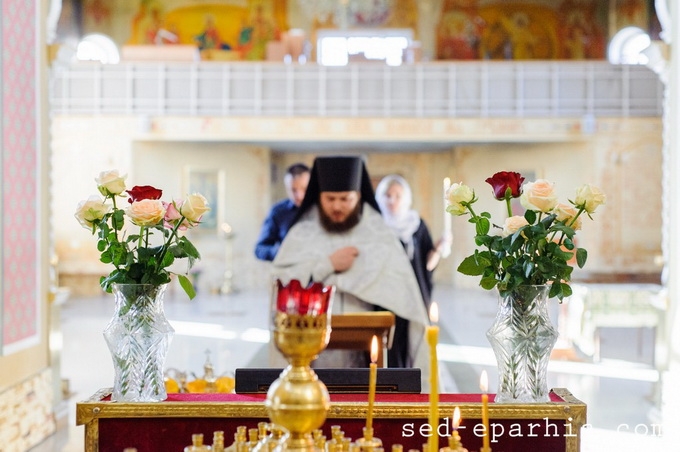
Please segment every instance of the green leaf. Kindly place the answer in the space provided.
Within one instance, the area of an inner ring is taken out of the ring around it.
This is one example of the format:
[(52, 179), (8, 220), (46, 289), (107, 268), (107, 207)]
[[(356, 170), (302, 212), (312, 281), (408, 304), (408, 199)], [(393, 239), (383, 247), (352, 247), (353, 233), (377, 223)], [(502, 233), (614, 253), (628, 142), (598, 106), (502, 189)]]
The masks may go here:
[(477, 235), (487, 235), (490, 229), (490, 222), (487, 218), (481, 217), (477, 219), (476, 230)]
[(557, 284), (553, 283), (550, 288), (549, 294), (549, 298), (553, 298), (559, 296), (560, 292), (560, 284)]
[(491, 290), (492, 289), (496, 286), (497, 282), (496, 278), (492, 276), (493, 277), (485, 277), (480, 280), (480, 286), (485, 289), (487, 290)]
[(163, 260), (160, 264), (161, 268), (166, 268), (173, 264), (175, 257), (173, 253), (169, 252), (168, 251), (163, 258)]
[(579, 268), (583, 268), (586, 262), (587, 258), (587, 250), (583, 248), (578, 248), (576, 252), (576, 256), (577, 264)]
[(537, 216), (535, 211), (531, 210), (526, 210), (524, 216), (524, 217), (527, 221), (530, 224), (534, 224), (536, 221)]
[(122, 229), (124, 225), (124, 210), (120, 209), (117, 209), (113, 212), (112, 217), (112, 225), (114, 229), (118, 230), (122, 230)]
[(179, 240), (179, 244), (180, 242), (182, 248), (186, 254), (188, 256), (195, 259), (200, 259), (200, 254), (199, 252), (191, 242), (185, 237), (181, 237)]
[(479, 276), (483, 274), (486, 267), (489, 263), (480, 264), (474, 254), (465, 258), (458, 267), (457, 270), (461, 273), (470, 276)]
[[(568, 297), (572, 295), (572, 292), (571, 286), (565, 283), (561, 283), (562, 293), (562, 297)], [(561, 297), (560, 300), (562, 299)]]
[(540, 224), (546, 229), (550, 228), (552, 226), (556, 219), (556, 214), (552, 214), (547, 216), (541, 220)]
[(195, 290), (192, 283), (191, 282), (185, 275), (177, 275), (180, 285), (189, 297), (191, 299), (195, 298), (196, 294)]

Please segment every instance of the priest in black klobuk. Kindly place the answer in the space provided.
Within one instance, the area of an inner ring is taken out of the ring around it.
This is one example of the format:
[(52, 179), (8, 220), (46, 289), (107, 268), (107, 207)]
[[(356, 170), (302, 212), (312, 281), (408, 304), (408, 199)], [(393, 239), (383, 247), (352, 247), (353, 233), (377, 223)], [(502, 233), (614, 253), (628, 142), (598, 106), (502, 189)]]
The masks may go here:
[[(387, 310), (409, 321), (409, 332), (393, 339), (393, 347), (408, 347), (409, 367), (420, 367), (423, 375), (427, 373), (427, 348), (424, 342), (424, 328), (429, 322), (418, 284), (407, 256), (402, 245), (382, 219), (363, 160), (356, 156), (316, 157), (311, 173), (310, 182), (296, 220), (283, 242), (273, 264), (273, 276), (287, 283), (292, 279), (298, 279), (304, 284), (310, 281), (319, 281), (336, 287), (332, 313), (343, 313)], [(367, 353), (338, 350), (325, 350), (314, 363), (315, 367), (367, 367)]]

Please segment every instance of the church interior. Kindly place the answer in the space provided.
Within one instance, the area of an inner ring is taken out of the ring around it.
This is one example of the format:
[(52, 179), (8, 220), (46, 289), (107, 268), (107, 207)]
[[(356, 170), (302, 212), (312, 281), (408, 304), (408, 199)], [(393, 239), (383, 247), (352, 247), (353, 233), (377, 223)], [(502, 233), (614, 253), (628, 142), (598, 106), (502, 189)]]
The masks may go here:
[[(680, 417), (678, 319), (680, 255), (678, 196), (680, 192), (677, 121), (680, 102), (680, 55), (673, 43), (680, 40), (680, 12), (674, 2), (663, 0), (370, 0), (3, 0), (0, 28), (0, 133), (0, 183), (0, 450), (44, 452), (159, 450), (155, 437), (128, 427), (112, 437), (105, 429), (119, 420), (91, 397), (113, 386), (114, 366), (102, 334), (114, 312), (113, 297), (101, 289), (100, 278), (112, 269), (102, 260), (96, 237), (73, 218), (79, 201), (97, 193), (94, 180), (103, 171), (118, 170), (128, 185), (160, 186), (170, 199), (201, 191), (212, 207), (197, 227), (185, 232), (202, 256), (187, 273), (197, 297), (188, 300), (176, 278), (168, 285), (164, 310), (175, 332), (165, 361), (165, 374), (173, 383), (185, 378), (183, 389), (212, 407), (204, 383), (209, 372), (229, 387), (237, 370), (272, 368), (271, 299), (273, 263), (257, 259), (253, 249), (270, 206), (285, 197), (285, 169), (298, 162), (311, 166), (317, 156), (361, 156), (374, 186), (387, 174), (399, 174), (412, 185), (413, 204), (435, 239), (450, 233), (452, 247), (433, 272), (433, 299), (439, 306), (438, 385), (446, 408), (461, 398), (465, 417), (477, 418), (480, 375), (489, 373), (488, 394), (498, 389), (498, 369), (486, 333), (496, 317), (498, 295), (456, 269), (475, 249), (475, 225), (446, 212), (445, 192), (450, 183), (468, 184), (479, 197), (477, 209), (499, 217), (505, 213), (484, 180), (500, 171), (515, 171), (530, 180), (552, 180), (558, 198), (572, 200), (577, 186), (593, 183), (607, 195), (606, 203), (585, 218), (574, 243), (588, 250), (588, 263), (571, 274), (572, 296), (550, 300), (548, 311), (559, 336), (548, 365), (548, 387), (567, 391), (576, 401), (559, 407), (572, 412), (578, 434), (555, 446), (531, 446), (531, 435), (516, 432), (526, 450), (600, 451), (604, 449), (672, 451), (680, 441), (675, 424)], [(377, 418), (375, 433), (389, 448), (397, 434), (389, 430), (420, 409), (401, 403), (391, 412), (382, 394), (376, 405), (387, 420)], [(213, 438), (198, 416), (184, 423), (171, 413), (150, 427), (170, 437), (172, 429), (185, 435), (172, 447), (179, 451), (192, 444), (191, 428)], [(367, 420), (363, 405), (348, 397), (325, 423)], [(228, 445), (240, 418), (251, 423), (265, 408), (260, 398), (223, 424)], [(131, 405), (124, 418), (149, 417), (155, 408)], [(484, 448), (481, 438), (461, 432), (470, 451)], [(548, 402), (525, 410), (551, 409)]]

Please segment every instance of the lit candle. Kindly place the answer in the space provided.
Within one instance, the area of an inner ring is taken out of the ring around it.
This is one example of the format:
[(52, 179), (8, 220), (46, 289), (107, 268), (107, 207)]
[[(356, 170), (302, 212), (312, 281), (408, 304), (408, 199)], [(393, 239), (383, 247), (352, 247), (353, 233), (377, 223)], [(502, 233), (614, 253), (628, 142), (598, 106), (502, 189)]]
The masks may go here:
[(438, 309), (437, 304), (433, 302), (430, 308), (430, 320), (432, 324), (426, 328), (426, 338), (429, 345), (430, 357), (430, 395), (429, 400), (430, 404), (429, 411), (429, 424), (432, 430), (432, 434), (428, 439), (428, 452), (437, 452), (439, 448), (438, 427), (439, 420), (438, 409), (438, 368), (437, 351), (436, 349), (438, 340), (439, 328), (435, 325), (438, 321)]
[(449, 440), (449, 449), (451, 449), (451, 452), (457, 452), (462, 450), (462, 444), (460, 436), (458, 432), (458, 428), (460, 424), (461, 418), (460, 410), (457, 405), (454, 410), (453, 417), (453, 426), (452, 424), (453, 431), (451, 436)]
[(370, 356), (371, 360), (370, 366), (369, 381), (368, 412), (366, 424), (366, 430), (372, 429), (373, 409), (375, 398), (377, 379), (377, 368), (378, 346), (378, 340), (376, 335), (372, 336)]
[(488, 378), (486, 370), (483, 370), (481, 374), (480, 381), (480, 388), (482, 392), (481, 398), (482, 400), (482, 421), (484, 426), (483, 447), (480, 452), (491, 452), (489, 440), (489, 424), (488, 401)]

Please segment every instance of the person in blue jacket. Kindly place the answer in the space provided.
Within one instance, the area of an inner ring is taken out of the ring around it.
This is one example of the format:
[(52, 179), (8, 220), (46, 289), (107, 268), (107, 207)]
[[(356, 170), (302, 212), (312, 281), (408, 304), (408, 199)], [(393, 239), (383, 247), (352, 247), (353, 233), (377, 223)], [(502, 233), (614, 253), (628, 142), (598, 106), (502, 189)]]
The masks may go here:
[(288, 197), (274, 204), (271, 209), (262, 226), (260, 234), (255, 247), (255, 254), (258, 259), (273, 262), (280, 245), (297, 215), (298, 209), (304, 198), (310, 177), (310, 170), (308, 166), (302, 163), (296, 163), (287, 168), (284, 178), (284, 183)]

